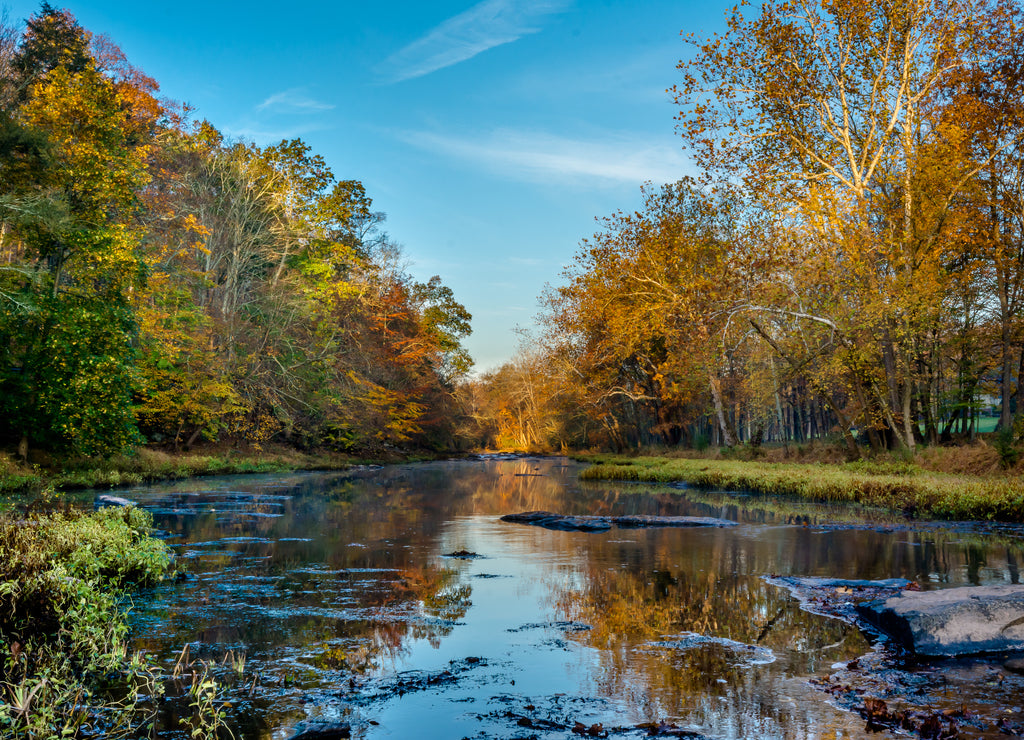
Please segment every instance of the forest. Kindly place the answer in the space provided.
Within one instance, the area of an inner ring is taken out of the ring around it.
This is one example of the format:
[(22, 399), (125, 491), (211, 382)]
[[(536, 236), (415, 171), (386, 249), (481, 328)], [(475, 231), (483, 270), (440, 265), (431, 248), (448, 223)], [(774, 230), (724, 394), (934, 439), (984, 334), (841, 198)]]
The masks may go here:
[(176, 451), (211, 442), (373, 454), (395, 449), (717, 447), (826, 440), (856, 459), (866, 450), (900, 450), (972, 440), (992, 426), (1010, 446), (1024, 433), (1024, 195), (1021, 8), (1011, 0), (792, 2), (734, 8), (723, 35), (687, 35), (672, 90), (679, 140), (694, 166), (674, 184), (647, 183), (638, 209), (611, 213), (541, 298), (537, 327), (524, 335), (514, 360), (475, 377), (463, 343), (472, 317), (439, 277), (417, 282), (359, 180), (337, 178), (324, 159), (298, 138), (266, 146), (230, 140), (184, 105), (162, 97), (158, 83), (131, 64), (112, 40), (84, 30), (70, 13), (44, 3), (22, 32), (5, 22), (0, 34), (0, 444), (26, 458), (38, 448), (66, 456), (108, 456), (146, 444)]
[(189, 107), (161, 97), (158, 83), (133, 66), (113, 41), (82, 28), (70, 12), (44, 4), (21, 31), (6, 21), (0, 28), (0, 444), (26, 458), (34, 449), (65, 456), (108, 456), (147, 443), (177, 450), (205, 442), (282, 443), (305, 449), (380, 451), (395, 447), (452, 448), (457, 387), (473, 363), (460, 341), (470, 334), (470, 314), (438, 277), (416, 282), (359, 180), (337, 178), (323, 158), (298, 138), (263, 147), (226, 139), (209, 121), (195, 120)]
[(609, 215), (542, 299), (540, 329), (525, 340), (516, 359), (480, 378), (474, 402), (487, 413), (489, 438), (498, 446), (604, 447), (620, 450), (651, 444), (696, 447), (827, 440), (855, 459), (867, 449), (904, 451), (977, 438), (981, 408), (993, 410), (1000, 440), (1012, 445), (1024, 426), (1024, 163), (1021, 146), (1024, 135), (1024, 17), (1017, 2), (1001, 0), (846, 0), (839, 2), (788, 1), (735, 7), (724, 33), (707, 37), (684, 34), (686, 52), (670, 91), (677, 107), (676, 129), (695, 169), (675, 184), (645, 186), (642, 207)]

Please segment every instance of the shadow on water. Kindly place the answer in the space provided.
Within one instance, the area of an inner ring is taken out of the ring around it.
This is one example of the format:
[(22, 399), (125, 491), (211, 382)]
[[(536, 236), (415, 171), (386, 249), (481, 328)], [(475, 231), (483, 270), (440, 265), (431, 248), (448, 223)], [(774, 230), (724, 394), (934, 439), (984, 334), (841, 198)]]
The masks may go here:
[[(731, 494), (623, 484), (578, 484), (576, 464), (553, 458), (430, 463), (346, 472), (207, 479), (135, 489), (128, 495), (150, 511), (191, 575), (184, 581), (159, 587), (137, 600), (132, 617), (136, 643), (173, 670), (186, 643), (190, 660), (212, 661), (235, 738), (285, 738), (307, 721), (348, 722), (356, 738), (561, 738), (589, 736), (641, 737), (660, 732), (717, 738), (862, 738), (866, 721), (854, 711), (871, 691), (895, 706), (913, 693), (918, 706), (967, 714), (961, 737), (997, 737), (995, 717), (1024, 724), (1020, 686), (997, 660), (950, 661), (920, 666), (902, 664), (853, 624), (811, 613), (767, 576), (823, 576), (856, 579), (907, 578), (927, 588), (1018, 581), (1024, 533), (1011, 527), (916, 525), (866, 516), (866, 512)], [(739, 526), (686, 529), (619, 529), (593, 533), (555, 531), (497, 520), (503, 514), (532, 510), (605, 515), (711, 516), (739, 522)], [(189, 737), (180, 720), (191, 712), (183, 675), (158, 705), (157, 737)]]

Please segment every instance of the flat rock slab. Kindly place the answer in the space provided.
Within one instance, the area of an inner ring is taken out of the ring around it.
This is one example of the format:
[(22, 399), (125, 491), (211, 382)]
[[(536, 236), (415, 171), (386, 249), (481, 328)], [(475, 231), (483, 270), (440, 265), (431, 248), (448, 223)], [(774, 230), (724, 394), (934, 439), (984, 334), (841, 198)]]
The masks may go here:
[(633, 515), (612, 517), (588, 515), (563, 515), (545, 511), (532, 511), (502, 516), (501, 521), (529, 524), (559, 531), (583, 531), (592, 532), (607, 531), (613, 526), (624, 528), (684, 527), (719, 527), (736, 526), (736, 522), (709, 517), (665, 516)]
[(966, 587), (928, 591), (905, 591), (890, 597), (857, 605), (857, 612), (860, 617), (888, 634), (903, 646), (922, 656), (950, 656), (1024, 650), (1024, 585), (999, 585), (980, 587)]

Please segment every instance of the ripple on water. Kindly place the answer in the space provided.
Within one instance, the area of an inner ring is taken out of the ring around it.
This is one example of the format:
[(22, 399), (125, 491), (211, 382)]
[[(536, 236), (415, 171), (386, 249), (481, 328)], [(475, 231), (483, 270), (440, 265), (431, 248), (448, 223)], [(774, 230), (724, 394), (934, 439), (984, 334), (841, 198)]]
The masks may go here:
[[(510, 457), (485, 461), (397, 466), (346, 477), (330, 473), (232, 479), (201, 492), (180, 492), (172, 485), (139, 490), (139, 496), (194, 574), (182, 582), (161, 584), (135, 600), (136, 644), (172, 667), (184, 643), (196, 644), (224, 687), (227, 718), (237, 740), (289, 737), (301, 720), (340, 717), (364, 740), (535, 737), (554, 740), (613, 730), (616, 737), (639, 738), (650, 728), (705, 737), (780, 740), (791, 738), (863, 737), (864, 720), (829, 703), (833, 696), (808, 683), (844, 664), (843, 685), (871, 644), (852, 626), (804, 611), (790, 593), (762, 579), (767, 576), (936, 581), (951, 585), (1010, 577), (1024, 558), (1022, 530), (907, 525), (823, 524), (825, 508), (777, 512), (774, 499), (633, 485), (576, 484), (576, 464)], [(527, 510), (571, 511), (594, 516), (709, 516), (743, 522), (741, 527), (698, 531), (646, 530), (587, 535), (498, 525), (500, 515)], [(1012, 722), (1024, 721), (1007, 689), (986, 687), (988, 663), (950, 675), (958, 701), (972, 711), (1001, 700)], [(171, 686), (154, 729), (158, 740), (183, 738), (177, 718), (190, 712), (187, 691)], [(230, 649), (248, 656), (243, 678), (236, 678), (222, 656)], [(441, 556), (462, 551), (487, 554), (487, 560), (458, 562)]]

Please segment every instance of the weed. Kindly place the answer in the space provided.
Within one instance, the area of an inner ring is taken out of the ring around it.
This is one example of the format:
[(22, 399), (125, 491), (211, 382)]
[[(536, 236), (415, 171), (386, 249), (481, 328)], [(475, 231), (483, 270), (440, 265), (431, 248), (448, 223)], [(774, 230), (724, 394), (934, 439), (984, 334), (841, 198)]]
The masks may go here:
[(246, 662), (246, 657), (244, 652), (236, 652), (230, 649), (225, 655), (222, 661), (222, 664), (229, 666), (238, 678), (242, 677), (244, 673)]
[[(166, 546), (147, 535), (152, 522), (147, 513), (130, 509), (107, 509), (92, 513), (65, 511), (45, 515), (29, 512), (23, 520), (11, 514), (0, 517), (0, 644), (12, 646), (0, 665), (0, 680), (4, 701), (0, 703), (0, 735), (7, 738), (74, 737), (84, 724), (103, 728), (104, 737), (132, 736), (147, 716), (135, 697), (144, 692), (151, 696), (159, 693), (155, 667), (139, 654), (128, 653), (127, 628), (123, 605), (128, 587), (157, 582), (167, 575), (173, 562)], [(112, 680), (123, 686), (123, 699), (105, 698)]]
[(226, 703), (221, 702), (219, 707), (217, 697), (219, 690), (218, 684), (211, 674), (209, 664), (200, 661), (199, 666), (201, 670), (192, 672), (192, 681), (189, 688), (190, 706), (193, 710), (191, 716), (179, 718), (181, 725), (188, 729), (191, 737), (195, 740), (217, 740), (221, 729), (225, 730), (233, 739), (233, 735), (226, 724)]

